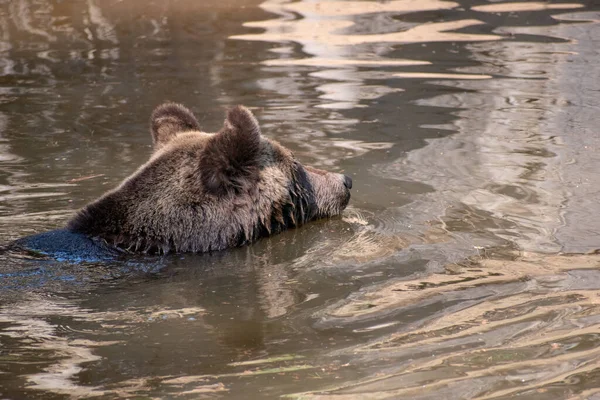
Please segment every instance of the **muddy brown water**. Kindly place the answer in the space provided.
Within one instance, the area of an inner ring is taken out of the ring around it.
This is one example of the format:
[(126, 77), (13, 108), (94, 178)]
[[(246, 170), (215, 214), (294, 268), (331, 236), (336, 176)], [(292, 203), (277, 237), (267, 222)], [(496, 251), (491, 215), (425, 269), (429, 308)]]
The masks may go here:
[(15, 0), (0, 2), (0, 242), (58, 227), (78, 208), (120, 182), (148, 158), (151, 150), (147, 122), (152, 108), (166, 99), (188, 104), (209, 132), (221, 125), (225, 107), (240, 103), (253, 108), (266, 134), (290, 148), (304, 163), (353, 176), (354, 184), (352, 203), (340, 218), (316, 222), (249, 246), (216, 254), (137, 258), (124, 263), (74, 264), (5, 254), (0, 257), (0, 397), (4, 399), (134, 398), (469, 399), (600, 399), (600, 256), (594, 253), (600, 246), (600, 4), (594, 1), (536, 2), (409, 0), (375, 1), (293, 1), (282, 0), (80, 1)]

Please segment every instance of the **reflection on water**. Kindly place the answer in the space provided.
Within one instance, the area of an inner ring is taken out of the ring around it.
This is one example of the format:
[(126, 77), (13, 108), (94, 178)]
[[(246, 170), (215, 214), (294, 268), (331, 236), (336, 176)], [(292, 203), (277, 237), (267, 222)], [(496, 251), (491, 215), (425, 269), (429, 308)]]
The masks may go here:
[(592, 2), (348, 1), (226, 0), (151, 2), (20, 0), (0, 4), (0, 241), (63, 225), (74, 210), (118, 183), (149, 157), (151, 143), (146, 122), (152, 108), (167, 99), (190, 105), (208, 132), (221, 125), (224, 107), (241, 102), (255, 110), (265, 134), (292, 149), (303, 162), (354, 176), (353, 202), (341, 218), (317, 222), (243, 248), (217, 254), (135, 259), (107, 264), (72, 265), (25, 254), (0, 253), (0, 391), (5, 398), (112, 398), (116, 397), (191, 398), (410, 398), (591, 398), (600, 395), (598, 387), (598, 238), (600, 192), (597, 180), (600, 115), (598, 64), (600, 8)]
[[(244, 26), (265, 29), (262, 33), (231, 36), (235, 39), (265, 41), (283, 43), (280, 49), (270, 49), (281, 57), (262, 61), (267, 66), (316, 66), (323, 67), (309, 75), (341, 83), (326, 83), (315, 87), (321, 94), (319, 98), (326, 101), (316, 106), (332, 109), (357, 108), (361, 100), (372, 100), (399, 90), (385, 85), (369, 85), (364, 82), (369, 79), (383, 79), (389, 73), (357, 69), (361, 67), (415, 66), (432, 64), (427, 60), (389, 59), (384, 55), (389, 52), (389, 43), (453, 42), (465, 41), (498, 40), (501, 36), (458, 33), (457, 30), (483, 23), (472, 19), (422, 24), (404, 23), (391, 17), (409, 13), (458, 8), (458, 3), (445, 1), (392, 1), (384, 3), (372, 2), (290, 2), (278, 0), (262, 2), (261, 7), (270, 12), (278, 14), (278, 18), (257, 22), (248, 22)], [(290, 42), (299, 44), (303, 53), (310, 57), (297, 58)], [(364, 17), (357, 21), (356, 17)]]
[(497, 4), (490, 4), (471, 7), (474, 11), (489, 12), (491, 13), (498, 12), (502, 13), (507, 12), (521, 12), (528, 11), (551, 10), (564, 10), (575, 9), (584, 7), (584, 5), (579, 3), (561, 3), (551, 4), (543, 2), (537, 2), (533, 1), (531, 2), (509, 2)]

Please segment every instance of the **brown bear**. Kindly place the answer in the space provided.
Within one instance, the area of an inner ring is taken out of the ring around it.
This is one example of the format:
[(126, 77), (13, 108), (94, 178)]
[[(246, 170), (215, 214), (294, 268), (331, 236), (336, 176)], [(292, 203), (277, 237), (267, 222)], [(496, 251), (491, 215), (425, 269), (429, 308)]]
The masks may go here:
[[(349, 203), (352, 180), (347, 176), (304, 166), (282, 145), (261, 135), (259, 124), (251, 112), (243, 106), (237, 106), (228, 111), (222, 129), (214, 134), (202, 132), (197, 120), (190, 110), (179, 104), (168, 103), (155, 108), (150, 122), (154, 148), (149, 160), (117, 187), (83, 208), (67, 224), (66, 229), (55, 231), (54, 236), (69, 234), (82, 235), (103, 246), (128, 252), (163, 254), (171, 252), (210, 252), (252, 243), (261, 237), (271, 235), (316, 219), (340, 214)], [(23, 247), (36, 241), (20, 239)]]

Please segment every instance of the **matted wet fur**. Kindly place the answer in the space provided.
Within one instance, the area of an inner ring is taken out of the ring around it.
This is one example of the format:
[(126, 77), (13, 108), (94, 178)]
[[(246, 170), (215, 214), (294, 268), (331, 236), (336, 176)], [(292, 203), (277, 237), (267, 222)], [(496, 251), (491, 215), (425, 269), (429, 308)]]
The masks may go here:
[(133, 252), (153, 253), (214, 251), (250, 243), (261, 237), (280, 232), (318, 218), (337, 215), (347, 206), (350, 197), (351, 179), (343, 175), (305, 167), (296, 160), (291, 152), (276, 142), (262, 136), (258, 122), (251, 112), (241, 105), (228, 110), (222, 130), (214, 134), (202, 132), (196, 117), (186, 108), (180, 104), (167, 103), (160, 106), (152, 113), (150, 124), (154, 147), (151, 158), (119, 186), (83, 208), (67, 224), (67, 230), (96, 239), (101, 239), (111, 246)]

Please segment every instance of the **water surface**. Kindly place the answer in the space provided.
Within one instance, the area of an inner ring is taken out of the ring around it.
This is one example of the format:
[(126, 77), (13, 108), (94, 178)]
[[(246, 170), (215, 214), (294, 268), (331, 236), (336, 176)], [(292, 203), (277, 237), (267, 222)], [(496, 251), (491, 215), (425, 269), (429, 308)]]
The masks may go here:
[(16, 1), (0, 3), (0, 242), (62, 226), (74, 211), (129, 176), (152, 152), (147, 120), (153, 107), (168, 99), (186, 104), (197, 114), (205, 131), (217, 130), (229, 105), (246, 104), (257, 114), (264, 134), (290, 148), (303, 163), (353, 176), (354, 188), (350, 206), (340, 218), (319, 221), (245, 247), (216, 254), (136, 258), (126, 262), (74, 264), (4, 253), (0, 262), (0, 390), (2, 398), (271, 398), (398, 399), (599, 398), (599, 266), (600, 186), (598, 181), (600, 134), (600, 8), (593, 0), (572, 2), (507, 2), (421, 0), (365, 1), (210, 0), (206, 1)]

